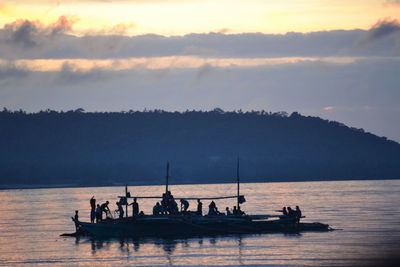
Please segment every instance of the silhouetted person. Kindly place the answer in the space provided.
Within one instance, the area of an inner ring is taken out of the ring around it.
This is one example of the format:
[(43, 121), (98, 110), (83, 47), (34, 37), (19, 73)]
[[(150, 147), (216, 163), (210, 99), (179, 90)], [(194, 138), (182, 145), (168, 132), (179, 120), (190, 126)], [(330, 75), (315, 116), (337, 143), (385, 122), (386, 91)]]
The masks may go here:
[(229, 207), (226, 207), (226, 215), (231, 215), (232, 214), (230, 210), (229, 211)]
[(203, 205), (200, 199), (197, 199), (197, 204), (198, 202), (197, 207), (197, 214), (200, 216), (202, 216), (202, 205)]
[(169, 202), (170, 208), (170, 212), (171, 214), (175, 214), (179, 213), (178, 206), (177, 202), (175, 201), (173, 197), (170, 200), (170, 204)]
[(283, 215), (288, 215), (288, 211), (287, 211), (286, 207), (283, 207), (282, 211)]
[(166, 214), (168, 210), (168, 203), (167, 194), (165, 193), (163, 193), (161, 203), (161, 205), (163, 209), (163, 214)]
[(90, 219), (91, 223), (94, 223), (96, 216), (96, 200), (93, 195), (92, 198), (90, 200), (91, 211), (90, 214)]
[(170, 215), (171, 214), (177, 214), (179, 212), (178, 205), (175, 200), (173, 195), (172, 195), (170, 191), (167, 191), (166, 195), (167, 199), (167, 209)]
[(189, 206), (189, 202), (188, 201), (184, 199), (180, 199), (181, 207), (181, 212), (186, 213)]
[(215, 208), (215, 214), (218, 215), (223, 215), (223, 213), (219, 212), (218, 208), (216, 206)]
[(215, 215), (217, 214), (216, 209), (216, 205), (214, 201), (210, 201), (212, 202), (209, 204), (209, 210), (208, 215)]
[(93, 195), (91, 199), (90, 198), (90, 203), (91, 209), (96, 209), (96, 200)]
[(239, 215), (244, 215), (245, 213), (245, 212), (241, 210), (240, 206), (238, 206), (237, 213)]
[(288, 213), (285, 206), (284, 208), (283, 206), (282, 210), (275, 210), (278, 212), (282, 212), (283, 215), (288, 215)]
[(103, 212), (106, 213), (106, 217), (107, 219), (107, 215), (110, 211), (108, 206), (109, 202), (110, 201), (107, 201), (101, 205), (100, 208), (101, 212), (100, 215), (101, 213), (101, 218), (99, 219), (103, 220), (103, 216), (102, 218)]
[(130, 204), (128, 205), (132, 205), (132, 211), (133, 217), (137, 216), (139, 213), (139, 205), (137, 201), (137, 198), (134, 198), (134, 201)]
[(170, 191), (167, 191), (166, 194), (166, 200), (167, 210), (169, 214), (172, 214), (172, 208), (173, 210), (172, 205), (173, 207), (172, 201), (174, 201), (173, 195), (172, 195)]
[(163, 208), (158, 201), (155, 206), (153, 208), (153, 215), (159, 215), (163, 213)]
[(232, 211), (233, 215), (238, 215), (238, 211), (236, 206), (234, 206)]
[(100, 222), (102, 218), (102, 213), (101, 208), (99, 204), (97, 204), (95, 212), (96, 216), (96, 223)]
[(81, 229), (78, 228), (80, 228), (77, 222), (79, 221), (79, 217), (78, 212), (80, 211), (76, 210), (75, 209), (75, 213), (74, 217), (75, 221), (76, 232), (77, 232)]
[(117, 210), (119, 214), (119, 219), (122, 219), (124, 216), (124, 210), (120, 202), (116, 202), (117, 208)]
[(295, 212), (290, 208), (292, 207), (287, 207), (288, 216), (291, 217), (295, 217)]
[(302, 213), (299, 207), (300, 206), (296, 206), (295, 214), (296, 218), (296, 222), (299, 223), (302, 216)]

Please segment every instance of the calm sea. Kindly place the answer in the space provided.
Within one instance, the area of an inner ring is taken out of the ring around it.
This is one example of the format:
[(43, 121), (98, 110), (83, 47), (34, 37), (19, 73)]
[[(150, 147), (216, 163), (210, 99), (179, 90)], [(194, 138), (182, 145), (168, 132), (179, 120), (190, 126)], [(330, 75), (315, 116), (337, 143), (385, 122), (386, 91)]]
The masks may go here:
[[(79, 210), (81, 220), (89, 220), (89, 199), (94, 195), (99, 203), (109, 200), (113, 209), (118, 196), (124, 193), (124, 187), (70, 188), (16, 190), (0, 190), (1, 207), (0, 212), (0, 265), (61, 265), (65, 266), (88, 265), (102, 266), (163, 265), (262, 265), (353, 266), (377, 266), (394, 263), (400, 259), (400, 180), (377, 181), (304, 182), (294, 183), (263, 183), (241, 184), (241, 188), (248, 201), (242, 207), (248, 214), (271, 214), (284, 206), (300, 206), (308, 222), (321, 222), (329, 224), (338, 231), (320, 233), (312, 232), (297, 234), (265, 234), (167, 240), (159, 239), (131, 240), (95, 240), (88, 238), (59, 237), (61, 233), (74, 232), (74, 226), (70, 218), (74, 214), (74, 210)], [(171, 189), (174, 196), (200, 197), (235, 194), (235, 184), (218, 184), (214, 185), (172, 185)], [(150, 196), (162, 194), (163, 186), (137, 186), (128, 188), (132, 195)], [(149, 214), (155, 200), (140, 200), (140, 209)], [(235, 200), (220, 200), (216, 202), (220, 210), (233, 205)], [(194, 209), (196, 203), (192, 202), (190, 208)], [(204, 201), (204, 207), (208, 207), (208, 201)]]

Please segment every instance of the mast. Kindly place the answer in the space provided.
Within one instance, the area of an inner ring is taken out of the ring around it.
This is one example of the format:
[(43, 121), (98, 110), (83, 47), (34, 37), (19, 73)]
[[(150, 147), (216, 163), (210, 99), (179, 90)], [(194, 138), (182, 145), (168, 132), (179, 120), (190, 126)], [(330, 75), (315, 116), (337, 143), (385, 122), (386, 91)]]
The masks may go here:
[(239, 210), (240, 200), (239, 202), (240, 194), (240, 183), (239, 168), (239, 157), (237, 160), (237, 207)]
[(128, 187), (126, 183), (125, 190), (125, 214), (126, 216), (124, 217), (128, 217), (128, 200), (127, 202), (128, 198)]
[(165, 193), (169, 192), (168, 191), (169, 179), (169, 162), (167, 162), (166, 171), (166, 188)]

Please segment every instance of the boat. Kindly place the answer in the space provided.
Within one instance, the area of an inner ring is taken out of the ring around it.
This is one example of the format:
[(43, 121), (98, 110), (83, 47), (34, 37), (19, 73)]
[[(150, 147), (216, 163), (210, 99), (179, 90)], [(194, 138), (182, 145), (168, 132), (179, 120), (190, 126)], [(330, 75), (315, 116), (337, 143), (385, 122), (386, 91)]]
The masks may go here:
[[(328, 224), (299, 222), (296, 217), (281, 214), (275, 215), (249, 215), (245, 214), (223, 215), (219, 214), (207, 215), (200, 215), (195, 212), (179, 212), (172, 214), (146, 215), (142, 214), (132, 217), (128, 216), (128, 200), (133, 198), (140, 199), (150, 199), (148, 198), (160, 199), (160, 196), (132, 196), (125, 185), (125, 196), (119, 196), (120, 201), (126, 208), (125, 217), (116, 219), (108, 218), (98, 223), (83, 222), (72, 218), (78, 230), (73, 234), (63, 234), (76, 236), (81, 235), (88, 235), (100, 238), (112, 238), (131, 237), (135, 238), (150, 237), (161, 237), (171, 238), (178, 237), (209, 236), (239, 234), (248, 234), (261, 233), (280, 232), (287, 233), (291, 232), (318, 231), (324, 232), (333, 230)], [(187, 200), (211, 200), (232, 198), (236, 198), (236, 204), (239, 211), (241, 203), (245, 202), (245, 196), (240, 194), (239, 161), (237, 162), (237, 194), (233, 196), (222, 196), (203, 198), (183, 198)], [(167, 168), (165, 194), (169, 193), (169, 163), (167, 163)], [(178, 197), (173, 199), (177, 200), (182, 199)]]

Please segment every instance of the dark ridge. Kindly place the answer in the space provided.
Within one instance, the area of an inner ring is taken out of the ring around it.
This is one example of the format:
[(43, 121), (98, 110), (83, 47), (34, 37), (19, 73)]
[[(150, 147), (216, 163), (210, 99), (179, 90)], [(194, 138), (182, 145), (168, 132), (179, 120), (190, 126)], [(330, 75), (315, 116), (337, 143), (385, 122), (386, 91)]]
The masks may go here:
[(244, 182), (337, 180), (352, 179), (400, 179), (400, 144), (358, 129), (349, 127), (337, 122), (325, 120), (317, 117), (307, 117), (295, 112), (289, 116), (284, 112), (273, 113), (261, 111), (243, 112), (225, 112), (220, 109), (208, 111), (167, 112), (160, 110), (149, 111), (109, 112), (85, 112), (81, 109), (65, 112), (59, 112), (48, 110), (37, 113), (13, 112), (4, 109), (0, 114), (0, 187), (47, 186), (63, 184), (71, 186), (96, 186), (126, 184), (162, 184), (164, 180), (166, 162), (171, 161), (171, 182), (175, 184), (200, 183), (215, 183), (234, 182), (237, 156), (241, 158), (241, 175)]

